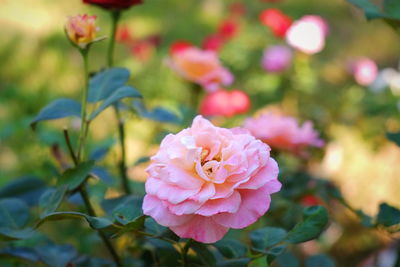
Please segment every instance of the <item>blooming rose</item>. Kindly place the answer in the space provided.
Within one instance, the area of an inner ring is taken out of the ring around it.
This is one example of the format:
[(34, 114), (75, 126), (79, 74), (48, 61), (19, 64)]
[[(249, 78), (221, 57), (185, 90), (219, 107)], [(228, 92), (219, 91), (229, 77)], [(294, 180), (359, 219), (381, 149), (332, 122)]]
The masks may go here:
[(91, 4), (99, 6), (106, 9), (126, 9), (134, 5), (140, 4), (144, 2), (141, 0), (83, 0), (83, 2), (87, 4)]
[(267, 9), (262, 12), (260, 16), (260, 19), (262, 23), (271, 29), (275, 36), (282, 38), (286, 36), (285, 35), (292, 23), (292, 19), (280, 11), (279, 9), (271, 8), (272, 9)]
[(233, 81), (233, 75), (225, 68), (221, 64), (216, 53), (213, 51), (207, 51), (194, 47), (187, 47), (178, 53), (173, 53), (168, 60), (170, 67), (183, 77), (189, 80), (199, 84), (205, 88), (206, 90), (211, 92), (217, 90), (222, 85), (230, 85)]
[(289, 45), (307, 54), (314, 54), (320, 52), (324, 48), (325, 44), (325, 38), (328, 32), (328, 28), (327, 24), (323, 18), (316, 16), (308, 15), (310, 16), (305, 16), (298, 20), (294, 22), (288, 30), (286, 34), (286, 39)]
[(270, 157), (270, 150), (269, 146), (256, 139), (243, 129), (226, 129), (217, 127), (198, 115), (194, 120), (191, 128), (185, 129), (175, 135), (169, 134), (164, 139), (157, 154), (151, 158), (152, 162), (147, 171), (149, 175), (145, 185), (147, 194), (144, 199), (143, 206), (144, 214), (151, 216), (160, 224), (168, 227), (182, 238), (191, 238), (202, 243), (212, 243), (221, 239), (230, 228), (241, 229), (253, 223), (269, 209), (271, 199), (270, 195), (280, 190), (281, 185), (277, 178), (279, 170), (276, 161)]
[(375, 80), (378, 74), (378, 69), (376, 63), (372, 60), (368, 58), (361, 58), (354, 62), (352, 67), (352, 71), (355, 79), (358, 84), (365, 86), (372, 84)]
[(288, 151), (297, 154), (304, 154), (304, 149), (310, 146), (319, 147), (323, 146), (324, 142), (319, 138), (319, 134), (314, 130), (312, 122), (307, 121), (301, 126), (299, 126), (296, 118), (283, 116), (270, 113), (262, 115), (257, 118), (250, 118), (245, 121), (244, 128), (248, 129), (255, 137), (263, 141), (274, 148)]
[(206, 95), (201, 104), (200, 109), (200, 114), (207, 116), (223, 116), (230, 117), (237, 114), (246, 113), (249, 109), (251, 104), (248, 95), (242, 91), (238, 90), (229, 91), (223, 90), (219, 90), (217, 91)]
[(91, 16), (84, 14), (86, 15), (78, 15), (69, 17), (67, 22), (65, 28), (67, 35), (71, 42), (77, 45), (82, 48), (86, 48), (88, 44), (94, 41), (96, 37), (96, 32), (98, 31), (98, 27), (96, 25), (96, 16)]
[(290, 65), (292, 61), (293, 54), (291, 50), (287, 46), (279, 45), (275, 45), (277, 46), (272, 46), (267, 48), (264, 52), (262, 60), (262, 65), (264, 69), (268, 72), (281, 72), (287, 69)]

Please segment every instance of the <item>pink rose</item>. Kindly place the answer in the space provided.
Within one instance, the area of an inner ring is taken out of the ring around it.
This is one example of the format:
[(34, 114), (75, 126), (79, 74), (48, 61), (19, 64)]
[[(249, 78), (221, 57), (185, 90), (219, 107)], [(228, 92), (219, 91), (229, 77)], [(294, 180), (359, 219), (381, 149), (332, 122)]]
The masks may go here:
[(307, 54), (314, 54), (320, 52), (324, 48), (325, 44), (325, 38), (328, 32), (328, 25), (322, 17), (312, 15), (308, 15), (301, 18), (293, 23), (286, 33), (286, 39), (289, 45)]
[(200, 109), (200, 114), (207, 116), (223, 116), (230, 117), (235, 115), (245, 113), (250, 109), (251, 104), (250, 99), (247, 94), (242, 91), (238, 90), (229, 91), (223, 90), (219, 90), (217, 91), (206, 95), (201, 104)]
[(170, 67), (183, 77), (204, 87), (209, 92), (215, 91), (222, 85), (230, 85), (233, 81), (233, 76), (227, 69), (222, 66), (217, 54), (213, 51), (207, 51), (194, 47), (187, 47), (178, 53), (173, 53), (168, 60)]
[(149, 177), (146, 183), (146, 194), (143, 205), (144, 214), (151, 216), (160, 224), (169, 228), (182, 238), (191, 238), (202, 243), (212, 243), (221, 239), (227, 232), (229, 228), (241, 229), (257, 221), (269, 208), (271, 199), (270, 195), (280, 190), (281, 184), (277, 179), (279, 170), (276, 161), (270, 157), (270, 150), (269, 146), (254, 138), (244, 129), (227, 129), (216, 127), (201, 116), (197, 116), (194, 120), (191, 128), (185, 129), (176, 134), (170, 134), (165, 137), (160, 146), (158, 153), (152, 157), (152, 162), (147, 170)]
[(263, 67), (265, 71), (269, 72), (278, 73), (288, 69), (292, 62), (292, 60), (293, 54), (291, 49), (286, 46), (280, 45), (275, 45), (277, 46), (272, 46), (267, 48), (264, 52), (262, 60), (262, 67)]
[(274, 148), (284, 150), (301, 155), (305, 153), (305, 148), (310, 146), (319, 147), (323, 146), (324, 142), (319, 138), (319, 134), (314, 130), (312, 122), (306, 121), (301, 127), (295, 118), (291, 117), (287, 117), (270, 113), (261, 116), (257, 118), (250, 118), (245, 121), (244, 126), (252, 134), (257, 138)]
[(365, 86), (372, 84), (375, 80), (378, 74), (378, 69), (376, 63), (372, 60), (368, 58), (361, 58), (354, 62), (352, 66), (352, 71), (355, 79), (358, 84)]

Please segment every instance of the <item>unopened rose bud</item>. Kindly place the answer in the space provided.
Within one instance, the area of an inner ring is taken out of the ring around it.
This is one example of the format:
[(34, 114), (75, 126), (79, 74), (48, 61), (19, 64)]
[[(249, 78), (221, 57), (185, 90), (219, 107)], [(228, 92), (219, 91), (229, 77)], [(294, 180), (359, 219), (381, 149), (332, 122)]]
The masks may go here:
[(96, 16), (91, 16), (84, 14), (86, 15), (78, 15), (69, 17), (65, 27), (66, 32), (68, 37), (72, 43), (78, 46), (83, 49), (84, 49), (91, 43), (96, 40), (96, 33), (99, 29), (96, 25)]

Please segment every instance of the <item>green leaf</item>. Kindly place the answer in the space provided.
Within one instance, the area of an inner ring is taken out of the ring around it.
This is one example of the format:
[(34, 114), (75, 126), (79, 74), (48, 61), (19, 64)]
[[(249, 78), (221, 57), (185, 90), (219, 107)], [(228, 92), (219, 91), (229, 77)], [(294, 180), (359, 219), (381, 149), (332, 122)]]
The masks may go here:
[[(94, 217), (84, 214), (84, 213), (68, 211), (69, 212), (56, 212), (50, 213), (45, 216), (37, 223), (36, 228), (37, 228), (47, 221), (56, 221), (70, 219), (77, 219), (84, 220), (88, 223), (90, 227), (97, 230), (101, 229), (112, 228), (116, 228), (116, 227), (113, 223), (113, 222), (106, 218), (98, 217)], [(118, 230), (121, 228), (117, 228)]]
[(364, 11), (366, 18), (370, 20), (371, 19), (379, 18), (383, 16), (378, 6), (377, 6), (368, 0), (348, 0), (348, 2), (349, 2), (356, 6), (360, 8)]
[(395, 19), (400, 20), (400, 2), (397, 0), (384, 0), (384, 2), (383, 9), (385, 14), (391, 19)]
[(126, 233), (143, 229), (146, 217), (146, 216), (143, 215), (124, 225), (121, 230), (119, 230), (116, 234), (111, 237), (114, 238), (115, 238), (120, 236)]
[(268, 267), (267, 258), (267, 256), (263, 256), (263, 257), (258, 258), (252, 261), (251, 262), (248, 266), (251, 267)]
[[(288, 251), (276, 258), (276, 260), (279, 266), (282, 267), (299, 267), (300, 265), (299, 260), (296, 258), (297, 257), (290, 252)], [(322, 267), (326, 267), (324, 266), (319, 266)]]
[(319, 236), (319, 235), (325, 228), (327, 224), (329, 219), (327, 210), (322, 206), (311, 206), (313, 207), (308, 207), (304, 209), (303, 214), (303, 221), (297, 224), (288, 234), (285, 239), (287, 241), (293, 243), (299, 243), (311, 240)]
[(389, 227), (400, 223), (400, 210), (396, 208), (385, 203), (381, 203), (379, 208), (379, 212), (377, 218), (377, 223), (381, 224), (384, 226)]
[(67, 191), (67, 187), (65, 186), (61, 186), (56, 188), (51, 188), (44, 192), (39, 201), (39, 206), (42, 211), (42, 217), (57, 210), (57, 209), (61, 203)]
[(30, 228), (25, 228), (29, 220), (30, 215), (28, 206), (21, 200), (13, 198), (9, 198), (5, 199), (0, 199), (0, 240), (13, 240), (30, 238), (35, 232)]
[(23, 200), (27, 204), (33, 206), (37, 204), (40, 197), (47, 187), (44, 181), (35, 177), (29, 176), (25, 177), (18, 178), (10, 182), (0, 189), (0, 198), (17, 198)]
[(143, 215), (142, 206), (143, 200), (141, 197), (133, 196), (133, 195), (126, 198), (113, 209), (112, 213), (112, 217), (120, 223), (124, 225), (131, 222), (133, 220)]
[(284, 229), (272, 227), (266, 227), (264, 228), (258, 229), (250, 233), (250, 238), (253, 246), (257, 249), (263, 250), (272, 246), (282, 241), (285, 237), (287, 233)]
[(109, 97), (114, 91), (123, 86), (127, 83), (130, 77), (130, 73), (128, 69), (124, 68), (111, 68), (98, 73), (89, 81), (88, 102), (95, 102), (103, 100)]
[(57, 119), (74, 116), (79, 118), (81, 114), (81, 104), (74, 100), (70, 99), (57, 99), (49, 104), (41, 110), (37, 116), (32, 120), (30, 124), (33, 129), (35, 129), (36, 124), (41, 121), (52, 120)]
[(221, 254), (227, 258), (238, 258), (243, 257), (245, 256), (247, 251), (247, 247), (239, 241), (238, 240), (230, 239), (223, 239), (214, 244), (214, 246), (218, 249)]
[(34, 249), (27, 247), (8, 247), (0, 250), (0, 259), (9, 259), (25, 263), (29, 266), (34, 266), (33, 263), (37, 263), (39, 260), (39, 258), (37, 254)]
[(161, 107), (155, 107), (155, 108), (151, 110), (147, 110), (142, 101), (133, 101), (133, 106), (136, 111), (141, 117), (149, 119), (158, 122), (166, 123), (179, 124), (181, 123), (181, 119), (175, 114)]
[(331, 258), (326, 255), (322, 254), (317, 254), (319, 255), (314, 255), (310, 257), (307, 258), (305, 264), (306, 267), (335, 267), (335, 264)]
[(58, 185), (66, 185), (68, 190), (71, 191), (75, 190), (77, 188), (86, 181), (86, 179), (88, 176), (94, 165), (94, 161), (89, 161), (80, 164), (74, 168), (68, 169), (62, 174), (58, 181)]
[(129, 86), (123, 86), (114, 91), (110, 96), (106, 98), (102, 104), (90, 115), (90, 120), (92, 120), (96, 117), (104, 110), (115, 103), (124, 98), (130, 97), (133, 98), (142, 98), (142, 95), (135, 89)]
[(54, 267), (65, 267), (70, 263), (76, 258), (77, 258), (78, 254), (74, 247), (70, 245), (46, 245), (48, 246), (44, 246), (36, 248), (36, 251), (41, 260), (48, 265)]
[(206, 266), (215, 267), (216, 265), (216, 260), (214, 256), (210, 251), (207, 245), (201, 243), (195, 242), (193, 242), (190, 246), (196, 253), (197, 255), (200, 259), (205, 265)]
[(252, 260), (249, 258), (245, 258), (241, 259), (237, 259), (227, 260), (222, 262), (218, 262), (217, 267), (247, 267), (249, 263)]
[(386, 137), (391, 141), (393, 142), (398, 146), (400, 146), (400, 132), (394, 133), (396, 132), (388, 133), (390, 132), (386, 133)]

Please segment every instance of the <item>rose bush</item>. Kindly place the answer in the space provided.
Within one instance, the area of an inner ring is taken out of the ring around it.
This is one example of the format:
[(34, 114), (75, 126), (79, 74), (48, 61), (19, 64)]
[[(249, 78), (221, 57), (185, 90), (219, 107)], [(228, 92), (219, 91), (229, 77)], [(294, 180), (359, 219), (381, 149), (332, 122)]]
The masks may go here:
[(256, 139), (243, 129), (226, 129), (217, 127), (198, 115), (194, 120), (191, 128), (186, 129), (174, 135), (170, 134), (165, 137), (157, 154), (151, 158), (152, 162), (147, 170), (149, 177), (146, 182), (146, 194), (143, 205), (144, 214), (151, 216), (160, 224), (168, 227), (179, 236), (185, 238), (191, 238), (199, 242), (210, 243), (220, 240), (230, 228), (240, 229), (248, 226), (257, 221), (269, 208), (271, 199), (270, 195), (280, 190), (281, 185), (277, 178), (279, 170), (277, 164), (274, 159), (270, 157), (270, 150), (269, 146)]

